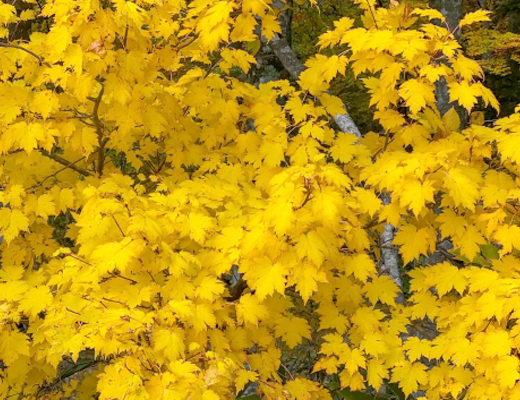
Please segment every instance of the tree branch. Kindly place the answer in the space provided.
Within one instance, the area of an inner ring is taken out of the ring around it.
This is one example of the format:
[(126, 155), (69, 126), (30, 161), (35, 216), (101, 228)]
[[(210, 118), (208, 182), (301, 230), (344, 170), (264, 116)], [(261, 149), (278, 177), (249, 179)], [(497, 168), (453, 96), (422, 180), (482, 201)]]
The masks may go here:
[[(91, 172), (83, 168), (77, 166), (77, 165), (74, 164), (82, 160), (81, 159), (74, 162), (71, 162), (59, 156), (60, 155), (53, 154), (43, 149), (38, 149), (42, 155), (43, 155), (79, 173), (84, 176), (91, 176), (92, 174)], [(61, 169), (60, 171), (57, 172), (61, 172)]]
[(0, 42), (0, 47), (18, 49), (23, 51), (29, 54), (38, 59), (40, 65), (44, 65), (48, 67), (52, 66), (48, 63), (48, 62), (44, 60), (44, 58), (35, 53), (30, 50), (18, 45), (15, 45), (3, 42)]
[[(300, 74), (305, 70), (305, 67), (294, 53), (286, 38), (277, 33), (269, 42), (262, 35), (261, 38), (262, 42), (270, 47), (288, 72), (296, 79), (298, 79)], [(359, 137), (362, 137), (360, 130), (347, 112), (341, 114), (337, 114), (334, 119), (339, 128), (343, 132), (347, 132), (352, 133)]]
[[(261, 41), (269, 46), (273, 51), (288, 72), (297, 80), (300, 75), (305, 69), (305, 67), (294, 53), (285, 37), (277, 33), (269, 42), (260, 34)], [(399, 256), (397, 248), (392, 248), (391, 244), (395, 235), (395, 228), (389, 224), (385, 224), (385, 230), (380, 238), (381, 250), (381, 256), (385, 269), (395, 283), (402, 289), (402, 282), (400, 276), (398, 264)], [(363, 136), (359, 129), (347, 112), (334, 116), (335, 121), (341, 131), (352, 133), (359, 137)], [(383, 193), (383, 204), (389, 204), (391, 200), (390, 193)], [(401, 291), (395, 300), (401, 304), (404, 300), (404, 296)]]
[(97, 171), (99, 178), (102, 174), (104, 166), (105, 154), (105, 146), (107, 142), (104, 138), (103, 135), (104, 128), (102, 123), (99, 118), (99, 108), (101, 101), (105, 88), (101, 82), (101, 89), (96, 99), (95, 98), (93, 113), (92, 118), (97, 131), (98, 147), (98, 156)]
[[(294, 53), (285, 37), (277, 33), (269, 42), (260, 34), (261, 41), (269, 46), (273, 51), (288, 72), (297, 80), (300, 75), (305, 69), (305, 67)], [(400, 276), (398, 264), (399, 256), (397, 248), (392, 248), (391, 244), (395, 235), (395, 229), (391, 224), (386, 224), (385, 229), (380, 238), (381, 252), (381, 257), (386, 271), (397, 285), (402, 289), (402, 282)], [(347, 112), (334, 116), (335, 121), (341, 131), (352, 133), (361, 138), (363, 136), (359, 129)], [(390, 193), (383, 193), (383, 204), (389, 204), (391, 200)], [(396, 301), (403, 304), (404, 296), (401, 290), (397, 296)]]
[(63, 171), (69, 168), (76, 167), (75, 164), (76, 164), (86, 158), (87, 157), (81, 157), (81, 158), (65, 166), (54, 173), (45, 177), (41, 181), (29, 188), (29, 189), (33, 189), (38, 187), (42, 185), (48, 179), (56, 176)]
[[(394, 248), (391, 245), (395, 235), (395, 228), (390, 224), (385, 224), (384, 231), (380, 236), (381, 256), (385, 270), (390, 276), (392, 280), (396, 283), (401, 290), (396, 297), (396, 302), (400, 304), (404, 303), (404, 295), (402, 291), (402, 282), (400, 274), (398, 261), (399, 261), (398, 247)], [(388, 191), (382, 194), (383, 205), (388, 205), (391, 201), (391, 195)]]

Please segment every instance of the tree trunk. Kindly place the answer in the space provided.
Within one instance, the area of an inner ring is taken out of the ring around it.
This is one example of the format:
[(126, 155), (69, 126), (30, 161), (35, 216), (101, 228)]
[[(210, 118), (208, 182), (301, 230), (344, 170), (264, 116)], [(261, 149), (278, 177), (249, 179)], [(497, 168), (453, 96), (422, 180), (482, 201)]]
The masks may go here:
[[(436, 9), (442, 13), (446, 19), (447, 24), (450, 31), (454, 30), (463, 16), (463, 7), (462, 0), (430, 0), (430, 6)], [(455, 34), (456, 39), (459, 40), (460, 38), (460, 29)]]
[[(448, 29), (453, 32), (458, 25), (463, 16), (463, 4), (462, 0), (430, 0), (430, 6), (441, 12), (445, 18)], [(468, 116), (466, 110), (455, 103), (450, 103), (449, 100), (448, 86), (444, 78), (441, 78), (436, 84), (436, 88), (435, 92), (437, 100), (437, 107), (442, 116), (451, 108), (455, 107), (461, 122), (461, 129), (465, 127), (468, 120)], [(454, 34), (455, 38), (459, 41), (461, 32), (459, 28)]]

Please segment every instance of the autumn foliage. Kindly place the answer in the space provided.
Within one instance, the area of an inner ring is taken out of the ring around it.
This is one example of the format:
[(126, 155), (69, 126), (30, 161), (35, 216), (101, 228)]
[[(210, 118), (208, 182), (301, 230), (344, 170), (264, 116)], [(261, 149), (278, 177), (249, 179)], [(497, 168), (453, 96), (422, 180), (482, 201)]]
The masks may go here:
[[(255, 383), (257, 394), (267, 399), (330, 399), (360, 391), (387, 397), (441, 399), (520, 399), (520, 261), (519, 170), (520, 156), (520, 111), (491, 125), (461, 122), (456, 104), (471, 113), (475, 106), (500, 108), (493, 94), (483, 85), (480, 64), (464, 56), (459, 44), (445, 26), (430, 22), (444, 19), (438, 11), (394, 3), (387, 9), (370, 0), (359, 1), (360, 19), (341, 18), (319, 41), (320, 48), (332, 51), (310, 58), (298, 82), (274, 81), (254, 86), (230, 73), (235, 67), (246, 73), (256, 61), (249, 45), (280, 32), (276, 5), (264, 0), (180, 0), (146, 1), (50, 0), (18, 15), (9, 3), (0, 5), (4, 41), (0, 43), (0, 154), (2, 262), (0, 270), (0, 399), (70, 398), (107, 400), (234, 399)], [(342, 101), (326, 92), (332, 80), (350, 67), (367, 88), (382, 132), (370, 132), (360, 137), (336, 130), (331, 117), (345, 112)], [(381, 248), (397, 248), (405, 266), (401, 275), (410, 287), (399, 287), (382, 265)], [(37, 18), (47, 26), (33, 31), (29, 41), (9, 40), (9, 25)], [(445, 81), (453, 107), (441, 117), (436, 105), (436, 82)], [(424, 260), (446, 239), (454, 245), (441, 264), (430, 265)], [(458, 27), (487, 20), (485, 11), (467, 15)], [(311, 354), (303, 369), (286, 365), (303, 351)], [(391, 244), (378, 240), (388, 223), (397, 230)]]

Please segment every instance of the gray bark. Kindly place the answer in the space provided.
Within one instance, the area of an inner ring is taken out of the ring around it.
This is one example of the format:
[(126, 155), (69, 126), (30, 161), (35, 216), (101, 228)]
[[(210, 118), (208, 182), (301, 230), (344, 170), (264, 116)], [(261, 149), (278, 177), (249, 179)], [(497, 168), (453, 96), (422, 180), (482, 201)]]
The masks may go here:
[[(298, 79), (299, 75), (305, 70), (305, 67), (294, 53), (285, 37), (284, 37), (279, 34), (277, 34), (268, 42), (262, 37), (262, 41), (267, 44), (273, 51), (284, 67), (290, 74), (293, 78)], [(333, 118), (341, 131), (355, 134), (358, 137), (363, 137), (359, 129), (349, 114), (346, 112), (341, 114), (338, 114)]]
[[(430, 0), (430, 6), (441, 12), (445, 18), (449, 30), (452, 31), (457, 27), (464, 14), (462, 0)], [(461, 129), (465, 127), (468, 117), (466, 110), (453, 102), (449, 102), (448, 86), (444, 78), (441, 78), (436, 84), (435, 93), (437, 101), (437, 107), (441, 115), (444, 115), (450, 108), (455, 107), (461, 122)], [(459, 29), (453, 34), (458, 41), (460, 38), (461, 30)]]
[[(386, 224), (385, 229), (380, 238), (379, 241), (381, 248), (381, 256), (384, 267), (383, 272), (388, 273), (393, 281), (396, 283), (401, 290), (396, 297), (396, 302), (400, 304), (404, 303), (404, 296), (402, 292), (402, 282), (399, 267), (399, 256), (397, 248), (392, 247), (392, 243), (395, 236), (395, 228), (390, 224)], [(388, 205), (391, 201), (391, 194), (387, 192), (382, 194), (383, 204)]]
[[(436, 9), (442, 13), (446, 20), (447, 25), (449, 30), (452, 31), (457, 27), (459, 22), (463, 16), (463, 7), (462, 0), (430, 0), (430, 6)], [(459, 41), (461, 32), (459, 28), (455, 34), (455, 38)]]

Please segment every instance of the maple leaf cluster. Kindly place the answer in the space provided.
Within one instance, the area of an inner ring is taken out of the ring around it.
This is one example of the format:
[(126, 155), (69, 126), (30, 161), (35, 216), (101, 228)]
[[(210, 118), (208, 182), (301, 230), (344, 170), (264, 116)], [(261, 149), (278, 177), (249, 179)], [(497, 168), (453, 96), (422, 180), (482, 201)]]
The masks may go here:
[[(232, 66), (247, 72), (256, 61), (247, 45), (258, 40), (257, 27), (268, 40), (280, 32), (275, 5), (266, 0), (48, 1), (19, 16), (9, 3), (0, 7), (4, 41), (0, 49), (0, 223), (2, 262), (0, 278), (0, 398), (33, 399), (234, 399), (255, 383), (257, 393), (267, 399), (332, 399), (330, 381), (337, 379), (339, 389), (376, 391), (395, 382), (405, 396), (422, 391), (426, 398), (515, 399), (520, 396), (519, 346), (520, 234), (519, 218), (520, 110), (491, 126), (463, 124), (455, 107), (442, 115), (436, 107), (435, 84), (446, 81), (450, 100), (471, 112), (477, 104), (499, 108), (496, 98), (481, 82), (482, 70), (476, 62), (464, 56), (452, 32), (429, 21), (443, 18), (440, 13), (393, 2), (391, 8), (378, 7), (374, 1), (360, 1), (360, 21), (344, 18), (319, 39), (321, 48), (349, 47), (336, 55), (311, 57), (296, 86), (285, 80), (254, 85), (231, 75)], [(327, 92), (330, 82), (349, 67), (363, 79), (384, 134), (370, 132), (361, 137), (335, 130), (330, 120), (345, 110), (340, 100)], [(410, 291), (405, 302), (395, 301), (403, 291), (380, 266), (381, 246), (396, 247), (409, 270)], [(47, 32), (34, 31), (27, 42), (8, 40), (10, 24), (37, 18), (47, 21)], [(284, 363), (287, 352), (313, 345), (318, 354), (305, 369), (291, 371)], [(417, 267), (445, 239), (453, 243), (447, 262)], [(380, 245), (379, 238), (389, 223), (398, 230), (392, 243)], [(460, 26), (488, 19), (484, 12), (466, 15)], [(64, 371), (69, 364), (85, 374)], [(423, 333), (426, 322), (435, 328)]]

